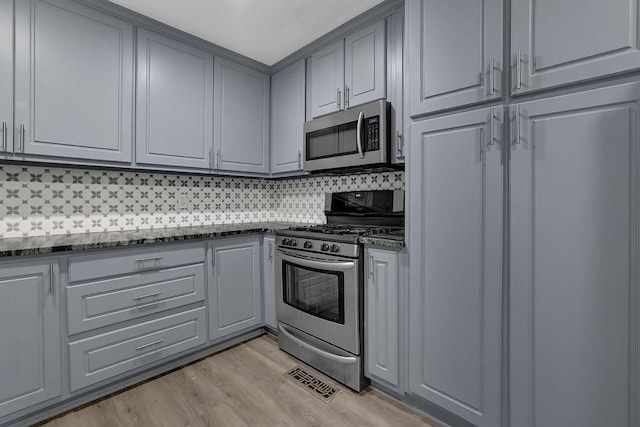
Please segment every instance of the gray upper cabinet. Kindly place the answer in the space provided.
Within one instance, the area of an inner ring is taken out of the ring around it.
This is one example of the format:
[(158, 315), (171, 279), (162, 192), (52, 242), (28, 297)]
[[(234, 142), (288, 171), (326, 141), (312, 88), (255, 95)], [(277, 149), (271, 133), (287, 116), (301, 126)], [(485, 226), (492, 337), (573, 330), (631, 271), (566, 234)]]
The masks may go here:
[(511, 0), (511, 51), (512, 93), (517, 94), (619, 73), (640, 68), (638, 9), (640, 5), (638, 0), (589, 0), (537, 1), (533, 7), (533, 0)]
[(137, 71), (136, 164), (156, 165), (201, 169), (210, 169), (213, 145), (213, 55), (176, 40), (139, 28), (137, 32)]
[(345, 87), (345, 108), (347, 108), (385, 98), (386, 94), (385, 88), (386, 84), (385, 33), (385, 20), (381, 20), (374, 24), (369, 26), (351, 35), (345, 39), (345, 75), (344, 79)]
[(387, 17), (387, 99), (390, 103), (391, 113), (392, 118), (390, 135), (392, 143), (391, 146), (394, 150), (391, 157), (391, 163), (398, 164), (405, 162), (404, 108), (404, 8)]
[(216, 58), (214, 77), (214, 132), (215, 168), (224, 171), (259, 173), (267, 174), (269, 170), (269, 126), (270, 114), (269, 110), (270, 84), (269, 76), (265, 74), (221, 58)]
[(502, 96), (501, 78), (503, 50), (503, 0), (406, 0), (408, 46), (407, 59), (409, 63), (410, 97), (410, 115), (415, 116), (496, 99)]
[(369, 248), (366, 253), (366, 276), (367, 283), (365, 289), (365, 321), (366, 325), (365, 336), (365, 360), (367, 375), (380, 379), (393, 386), (398, 387), (400, 379), (399, 359), (400, 345), (399, 337), (400, 333), (399, 298), (400, 289), (399, 276), (399, 261), (398, 252), (393, 250), (383, 250)]
[(386, 97), (386, 52), (385, 19), (369, 26), (314, 53), (311, 58), (311, 116), (314, 118), (347, 108)]
[(273, 75), (271, 81), (271, 173), (275, 174), (302, 170), (303, 132), (303, 126), (305, 119), (305, 96), (306, 88), (305, 84), (306, 74), (305, 60), (301, 60), (295, 64)]
[(0, 421), (3, 416), (61, 395), (61, 339), (59, 290), (52, 277), (52, 265), (48, 263), (32, 264), (15, 264), (0, 267), (0, 355)]
[(312, 116), (313, 118), (328, 114), (343, 109), (344, 89), (344, 40), (340, 40), (314, 53), (311, 58), (311, 80)]
[(13, 62), (13, 0), (0, 0), (0, 92), (3, 96), (0, 96), (0, 155), (13, 152)]
[(262, 304), (260, 266), (262, 258), (260, 250), (260, 238), (256, 236), (220, 239), (213, 242), (211, 249), (212, 276), (209, 282), (209, 332), (211, 341), (253, 327), (260, 326), (262, 322)]
[(514, 133), (511, 152), (510, 257), (510, 425), (523, 427), (544, 426), (637, 426), (639, 422), (640, 328), (639, 248), (638, 235), (640, 224), (638, 208), (639, 170), (638, 103), (640, 99), (640, 84), (633, 83), (526, 103), (511, 107)]
[(16, 2), (15, 19), (15, 128), (16, 152), (21, 154), (127, 163), (132, 161), (133, 43), (133, 26), (108, 14), (69, 0), (26, 0)]
[(481, 427), (494, 427), (500, 425), (501, 408), (502, 274), (502, 147), (502, 108), (479, 110), (416, 123), (411, 126), (411, 140), (409, 157), (411, 176), (409, 225), (411, 232), (409, 243), (410, 262), (409, 341), (409, 387), (411, 392), (436, 404)]

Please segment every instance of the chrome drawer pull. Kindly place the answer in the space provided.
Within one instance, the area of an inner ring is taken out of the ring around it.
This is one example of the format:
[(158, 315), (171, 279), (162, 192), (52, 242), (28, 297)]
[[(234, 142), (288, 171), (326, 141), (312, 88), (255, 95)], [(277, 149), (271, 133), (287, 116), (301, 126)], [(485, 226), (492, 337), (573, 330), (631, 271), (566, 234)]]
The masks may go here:
[(133, 297), (133, 300), (138, 301), (142, 299), (155, 297), (160, 295), (163, 293), (161, 292), (157, 292), (148, 294), (144, 295), (138, 296)]
[(158, 257), (154, 257), (143, 259), (137, 259), (134, 261), (137, 265), (138, 263), (138, 268), (143, 268), (145, 263), (153, 261), (154, 265), (154, 266), (158, 266), (164, 258), (161, 256)]
[(140, 346), (136, 348), (136, 351), (141, 351), (149, 347), (160, 344), (165, 341), (163, 340), (165, 339), (159, 339), (159, 340), (146, 344)]

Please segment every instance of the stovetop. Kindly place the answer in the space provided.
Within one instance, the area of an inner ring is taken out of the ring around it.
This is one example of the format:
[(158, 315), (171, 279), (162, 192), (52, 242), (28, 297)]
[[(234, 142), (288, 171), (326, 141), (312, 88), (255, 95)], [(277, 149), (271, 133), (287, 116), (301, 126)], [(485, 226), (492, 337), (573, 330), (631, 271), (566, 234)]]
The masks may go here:
[(277, 234), (295, 237), (305, 238), (305, 237), (322, 240), (346, 242), (357, 243), (359, 237), (369, 236), (375, 234), (384, 234), (403, 233), (404, 227), (376, 226), (345, 224), (319, 224), (308, 226), (295, 226), (285, 230), (279, 230)]

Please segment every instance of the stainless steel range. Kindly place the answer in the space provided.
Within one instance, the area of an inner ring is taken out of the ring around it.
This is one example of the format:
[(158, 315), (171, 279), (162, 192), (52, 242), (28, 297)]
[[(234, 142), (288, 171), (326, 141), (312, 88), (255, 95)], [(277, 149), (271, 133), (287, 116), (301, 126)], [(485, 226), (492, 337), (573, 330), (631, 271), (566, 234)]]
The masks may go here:
[(359, 237), (383, 232), (394, 231), (404, 226), (404, 191), (366, 191), (364, 192), (330, 193), (326, 195), (325, 208), (328, 224), (303, 227), (294, 227), (276, 232), (276, 271), (278, 334), (278, 342), (280, 348), (355, 390), (360, 391), (365, 384), (362, 356), (363, 341), (363, 295), (364, 291), (363, 252)]

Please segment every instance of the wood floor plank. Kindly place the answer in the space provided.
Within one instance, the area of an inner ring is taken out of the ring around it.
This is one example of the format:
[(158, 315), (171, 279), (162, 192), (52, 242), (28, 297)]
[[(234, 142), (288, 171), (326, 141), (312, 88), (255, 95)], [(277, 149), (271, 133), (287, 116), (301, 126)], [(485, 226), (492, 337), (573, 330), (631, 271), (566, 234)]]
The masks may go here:
[[(203, 426), (278, 426), (287, 427), (310, 426), (366, 426), (396, 427), (400, 426), (435, 427), (424, 417), (371, 389), (356, 393), (326, 377), (280, 350), (272, 336), (262, 336), (107, 398), (44, 423), (48, 427), (90, 427)], [(301, 365), (342, 391), (334, 400), (327, 404), (282, 375), (296, 365)]]

